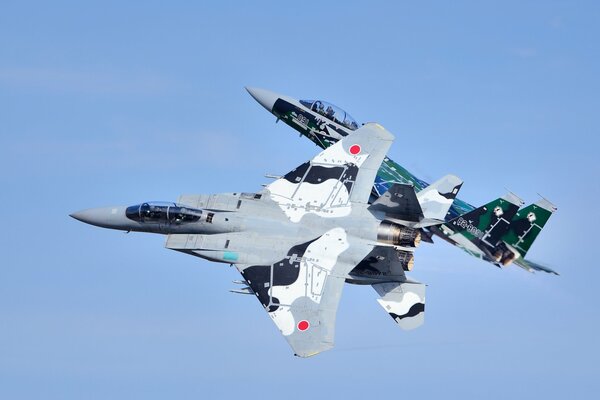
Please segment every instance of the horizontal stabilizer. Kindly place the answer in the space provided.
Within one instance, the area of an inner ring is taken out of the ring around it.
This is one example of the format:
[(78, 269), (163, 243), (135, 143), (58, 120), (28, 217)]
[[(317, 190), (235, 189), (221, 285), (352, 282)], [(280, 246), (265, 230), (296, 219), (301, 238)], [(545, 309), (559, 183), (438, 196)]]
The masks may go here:
[(381, 297), (378, 302), (403, 330), (409, 330), (417, 328), (424, 323), (425, 291), (425, 285), (420, 283), (412, 282), (406, 282), (402, 283), (389, 283), (373, 284), (372, 286)]
[(518, 259), (514, 261), (514, 265), (515, 264), (524, 269), (530, 272), (541, 271), (552, 274), (558, 275), (560, 274), (550, 268), (538, 263), (533, 262), (529, 260), (522, 259)]

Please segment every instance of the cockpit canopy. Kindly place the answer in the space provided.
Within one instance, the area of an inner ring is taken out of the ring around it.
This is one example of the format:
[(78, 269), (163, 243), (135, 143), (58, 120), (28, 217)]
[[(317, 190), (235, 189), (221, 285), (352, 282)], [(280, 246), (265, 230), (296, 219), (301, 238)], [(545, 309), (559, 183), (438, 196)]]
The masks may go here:
[(311, 110), (320, 114), (336, 123), (340, 124), (351, 130), (355, 130), (358, 129), (359, 125), (348, 113), (336, 106), (330, 103), (320, 100), (300, 100), (300, 103)]
[(174, 203), (164, 202), (149, 202), (131, 206), (126, 208), (126, 217), (132, 220), (140, 222), (160, 222), (177, 224), (193, 222), (199, 221), (202, 215), (202, 210), (192, 208)]

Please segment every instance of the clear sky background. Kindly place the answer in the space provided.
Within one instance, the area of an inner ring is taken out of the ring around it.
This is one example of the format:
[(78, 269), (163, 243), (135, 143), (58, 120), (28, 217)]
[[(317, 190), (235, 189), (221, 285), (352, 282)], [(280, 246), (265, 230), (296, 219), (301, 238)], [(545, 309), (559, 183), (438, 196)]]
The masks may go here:
[[(599, 181), (600, 8), (597, 1), (426, 2), (155, 2), (36, 2), (4, 0), (0, 7), (0, 178), (2, 214), (0, 280), (0, 399), (11, 399), (320, 398), (330, 394), (338, 398), (593, 398), (599, 391), (600, 267), (597, 260)], [(552, 266), (562, 275), (530, 274), (516, 267), (498, 270), (445, 243), (419, 247), (412, 278), (428, 283), (426, 325), (412, 332), (401, 331), (381, 309), (371, 288), (346, 286), (338, 314), (335, 349), (309, 359), (296, 359), (255, 298), (228, 293), (239, 276), (235, 269), (164, 249), (164, 237), (104, 230), (69, 219), (68, 213), (89, 207), (133, 204), (148, 200), (176, 200), (181, 193), (255, 191), (265, 182), (264, 173), (284, 174), (315, 154), (319, 149), (266, 112), (243, 88), (248, 84), (300, 98), (320, 98), (338, 104), (360, 121), (378, 121), (397, 136), (389, 156), (426, 181), (453, 172), (465, 180), (460, 197), (478, 206), (511, 190), (532, 203), (540, 192), (559, 207), (528, 256)]]

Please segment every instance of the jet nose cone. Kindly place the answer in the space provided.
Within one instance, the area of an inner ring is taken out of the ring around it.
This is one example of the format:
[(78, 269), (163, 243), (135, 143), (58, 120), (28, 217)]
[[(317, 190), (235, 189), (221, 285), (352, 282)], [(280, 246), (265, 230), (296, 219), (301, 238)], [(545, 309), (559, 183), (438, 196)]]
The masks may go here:
[(104, 208), (95, 208), (78, 211), (70, 214), (71, 217), (85, 223), (106, 228), (119, 229), (124, 229), (127, 222), (127, 220), (124, 207), (108, 207)]
[(102, 226), (108, 222), (108, 217), (111, 215), (110, 208), (95, 208), (78, 211), (70, 214), (70, 216), (82, 222), (98, 226)]
[(82, 222), (87, 222), (87, 218), (88, 210), (83, 210), (81, 211), (74, 212), (70, 214), (69, 215), (69, 216)]
[(266, 109), (270, 112), (273, 110), (273, 106), (276, 101), (280, 96), (273, 92), (263, 89), (250, 87), (246, 87), (246, 89), (252, 97)]

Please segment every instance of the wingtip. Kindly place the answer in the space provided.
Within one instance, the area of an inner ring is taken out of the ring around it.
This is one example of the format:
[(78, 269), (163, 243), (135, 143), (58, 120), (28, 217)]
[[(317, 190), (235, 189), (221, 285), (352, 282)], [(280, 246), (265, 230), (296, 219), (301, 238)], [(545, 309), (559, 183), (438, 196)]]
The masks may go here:
[(447, 177), (454, 185), (459, 191), (460, 189), (464, 183), (464, 180), (458, 176), (453, 174), (448, 174)]
[(538, 193), (538, 195), (542, 198), (535, 203), (535, 204), (540, 207), (545, 209), (553, 213), (553, 212), (557, 211), (557, 207), (547, 199)]
[(391, 141), (395, 140), (395, 136), (388, 130), (380, 124), (376, 122), (368, 122), (361, 127), (353, 134), (350, 136), (354, 136), (361, 131), (368, 131), (375, 132), (376, 136), (381, 139)]
[(523, 206), (525, 203), (520, 197), (513, 192), (506, 188), (507, 192), (502, 198), (507, 201), (519, 207)]

